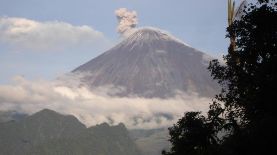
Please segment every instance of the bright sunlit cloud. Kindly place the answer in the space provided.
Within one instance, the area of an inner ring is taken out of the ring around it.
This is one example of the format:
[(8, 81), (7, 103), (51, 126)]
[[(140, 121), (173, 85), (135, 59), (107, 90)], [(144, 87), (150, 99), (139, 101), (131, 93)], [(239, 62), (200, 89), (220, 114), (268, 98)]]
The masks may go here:
[(77, 117), (82, 122), (88, 126), (94, 125), (105, 122), (114, 125), (122, 122), (129, 128), (142, 128), (146, 129), (153, 128), (167, 127), (171, 125), (187, 111), (206, 111), (208, 108), (210, 100), (209, 98), (200, 97), (196, 94), (184, 94), (171, 98), (165, 99), (155, 98), (125, 97), (113, 97), (93, 92), (84, 87), (78, 87), (78, 84), (74, 84), (75, 79), (69, 79), (72, 80), (68, 82), (54, 81), (47, 81), (43, 80), (31, 81), (19, 76), (14, 79), (14, 84), (10, 85), (0, 85), (0, 109), (4, 111), (13, 111), (15, 110), (19, 112), (30, 114), (34, 113), (42, 109), (47, 108), (66, 114), (71, 114)]
[(24, 18), (10, 17), (0, 17), (0, 43), (1, 43), (17, 50), (22, 51), (28, 50), (35, 51), (49, 51), (54, 50), (56, 51), (79, 47), (80, 48), (87, 46), (92, 47), (99, 47), (107, 45), (109, 42), (102, 32), (100, 32), (87, 25), (76, 26), (69, 23), (64, 22), (60, 21), (48, 21), (42, 22)]

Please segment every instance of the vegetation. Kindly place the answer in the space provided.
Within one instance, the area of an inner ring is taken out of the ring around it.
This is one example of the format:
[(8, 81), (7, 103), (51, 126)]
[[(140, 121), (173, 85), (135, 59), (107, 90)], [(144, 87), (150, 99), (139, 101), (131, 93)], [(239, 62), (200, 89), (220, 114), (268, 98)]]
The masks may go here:
[(87, 128), (72, 115), (63, 115), (51, 110), (46, 109), (20, 120), (0, 123), (0, 155), (114, 155), (138, 155), (142, 154), (138, 150), (130, 137), (126, 127), (122, 124), (114, 126), (110, 126), (106, 123), (105, 123)]
[(228, 54), (224, 58), (227, 64), (223, 65), (214, 59), (210, 64), (209, 69), (213, 78), (217, 80), (222, 87), (221, 93), (217, 95), (210, 106), (210, 110), (205, 116), (198, 112), (187, 112), (173, 127), (169, 128), (171, 139), (172, 147), (169, 152), (163, 151), (162, 155), (192, 155), (223, 154), (227, 155), (254, 154), (268, 154), (274, 151), (274, 141), (276, 138), (276, 125), (274, 124), (276, 115), (274, 106), (277, 102), (276, 94), (277, 92), (277, 39), (277, 5), (275, 1), (262, 0), (257, 3), (250, 3), (244, 10), (244, 15), (238, 20), (234, 20), (227, 29), (228, 33), (227, 37), (234, 39), (234, 45), (231, 41)]

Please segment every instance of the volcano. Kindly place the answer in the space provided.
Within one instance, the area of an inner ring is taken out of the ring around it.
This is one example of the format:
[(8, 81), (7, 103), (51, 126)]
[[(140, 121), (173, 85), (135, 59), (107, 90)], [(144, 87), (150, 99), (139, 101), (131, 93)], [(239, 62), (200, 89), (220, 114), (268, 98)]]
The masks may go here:
[(138, 30), (114, 47), (72, 71), (74, 73), (84, 74), (81, 79), (83, 84), (88, 86), (90, 89), (95, 90), (106, 87), (110, 94), (118, 96), (133, 96), (149, 98), (157, 97), (158, 98), (166, 98), (173, 97), (181, 93), (193, 93), (205, 97), (213, 97), (218, 91), (218, 86), (215, 81), (213, 81), (207, 68), (210, 61), (213, 58), (198, 50), (193, 48), (166, 32), (152, 28), (144, 28)]

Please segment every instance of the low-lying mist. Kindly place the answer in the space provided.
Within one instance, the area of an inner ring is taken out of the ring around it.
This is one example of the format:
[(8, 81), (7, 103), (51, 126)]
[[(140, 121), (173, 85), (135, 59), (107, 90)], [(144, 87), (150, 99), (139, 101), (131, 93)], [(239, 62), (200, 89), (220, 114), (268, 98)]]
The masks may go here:
[(90, 126), (105, 122), (114, 125), (122, 122), (130, 129), (147, 129), (167, 127), (174, 123), (187, 111), (207, 111), (209, 106), (210, 98), (199, 97), (196, 93), (189, 93), (176, 95), (175, 97), (166, 99), (156, 98), (126, 97), (119, 97), (106, 95), (105, 90), (110, 88), (97, 89), (97, 91), (91, 91), (84, 86), (80, 86), (76, 79), (58, 80), (51, 81), (41, 80), (31, 81), (19, 76), (14, 78), (12, 84), (4, 85), (0, 85), (0, 111), (16, 111), (20, 113), (32, 114), (38, 111), (46, 108), (51, 109), (64, 114), (72, 114), (87, 126)]

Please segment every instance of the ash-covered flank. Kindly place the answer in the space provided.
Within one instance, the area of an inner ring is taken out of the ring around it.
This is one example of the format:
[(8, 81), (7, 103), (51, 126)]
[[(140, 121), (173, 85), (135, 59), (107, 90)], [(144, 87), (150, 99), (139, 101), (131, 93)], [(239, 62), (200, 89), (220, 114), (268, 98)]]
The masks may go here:
[(111, 94), (121, 96), (135, 96), (151, 98), (156, 97), (164, 98), (173, 97), (178, 93), (196, 93), (200, 96), (211, 97), (218, 91), (218, 86), (215, 81), (213, 81), (207, 69), (211, 57), (191, 47), (167, 33), (153, 28), (144, 28), (138, 30), (113, 48), (75, 69), (72, 73), (84, 73), (85, 76), (82, 77), (82, 82), (91, 89), (97, 89), (103, 87), (121, 88), (119, 92), (111, 92)]

